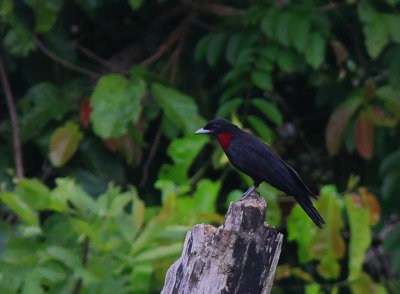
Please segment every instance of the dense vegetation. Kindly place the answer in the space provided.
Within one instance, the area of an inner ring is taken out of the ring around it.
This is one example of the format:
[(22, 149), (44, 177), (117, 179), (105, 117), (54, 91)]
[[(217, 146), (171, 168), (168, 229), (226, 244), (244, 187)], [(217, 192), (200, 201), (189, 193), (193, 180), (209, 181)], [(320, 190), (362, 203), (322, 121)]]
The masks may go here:
[(184, 234), (196, 223), (204, 222), (220, 225), (230, 201), (237, 200), (252, 181), (232, 168), (216, 142), (192, 133), (214, 117), (227, 118), (261, 138), (296, 169), (311, 189), (320, 193), (320, 200), (315, 204), (327, 223), (322, 230), (317, 229), (291, 198), (265, 184), (260, 187), (260, 194), (268, 200), (267, 221), (284, 233), (286, 237), (274, 286), (274, 293), (398, 293), (400, 264), (400, 0), (375, 1), (355, 0), (326, 1), (312, 0), (288, 1), (279, 0), (229, 1), (58, 0), (1, 0), (0, 5), (0, 70), (2, 90), (0, 105), (0, 293), (159, 293), (166, 269), (179, 255)]

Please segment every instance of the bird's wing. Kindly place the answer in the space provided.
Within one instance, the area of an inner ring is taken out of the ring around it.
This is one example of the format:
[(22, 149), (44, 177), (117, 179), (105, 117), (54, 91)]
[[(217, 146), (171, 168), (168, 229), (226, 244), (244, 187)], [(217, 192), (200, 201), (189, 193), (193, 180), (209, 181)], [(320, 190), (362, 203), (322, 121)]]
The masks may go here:
[(286, 193), (293, 196), (299, 194), (307, 194), (311, 196), (315, 196), (305, 185), (295, 170), (288, 165), (271, 149), (261, 141), (251, 136), (251, 140), (240, 140), (240, 142), (232, 141), (229, 147), (229, 154), (227, 154), (230, 160), (234, 166), (254, 179), (254, 180), (265, 181)]

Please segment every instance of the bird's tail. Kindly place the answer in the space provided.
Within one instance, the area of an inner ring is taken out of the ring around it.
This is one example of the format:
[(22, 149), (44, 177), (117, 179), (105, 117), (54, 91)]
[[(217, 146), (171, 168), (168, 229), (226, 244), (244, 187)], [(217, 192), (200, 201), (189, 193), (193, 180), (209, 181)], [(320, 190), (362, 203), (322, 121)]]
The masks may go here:
[(322, 228), (322, 225), (326, 223), (324, 221), (323, 219), (313, 205), (311, 200), (310, 200), (308, 196), (304, 196), (298, 197), (299, 196), (295, 197), (297, 201), (303, 209), (313, 221), (319, 228)]

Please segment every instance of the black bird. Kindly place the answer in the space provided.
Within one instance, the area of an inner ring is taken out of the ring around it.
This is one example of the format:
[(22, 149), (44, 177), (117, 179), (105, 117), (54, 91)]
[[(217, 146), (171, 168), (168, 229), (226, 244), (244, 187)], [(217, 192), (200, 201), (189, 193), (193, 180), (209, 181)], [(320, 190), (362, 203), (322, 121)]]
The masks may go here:
[(317, 226), (321, 228), (325, 222), (314, 207), (309, 197), (317, 198), (304, 183), (296, 171), (286, 163), (269, 147), (260, 140), (235, 125), (224, 119), (214, 119), (208, 122), (206, 126), (196, 131), (195, 134), (208, 134), (217, 138), (220, 144), (231, 163), (239, 170), (251, 177), (255, 184), (243, 194), (242, 199), (246, 198), (264, 181), (289, 195), (292, 195)]

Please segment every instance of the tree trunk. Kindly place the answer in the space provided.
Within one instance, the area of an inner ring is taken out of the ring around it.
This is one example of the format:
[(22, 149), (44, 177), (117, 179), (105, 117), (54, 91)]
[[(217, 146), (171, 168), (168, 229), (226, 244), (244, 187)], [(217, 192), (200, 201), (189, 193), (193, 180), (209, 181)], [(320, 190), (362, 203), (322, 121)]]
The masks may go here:
[(266, 214), (267, 204), (264, 199), (253, 194), (246, 199), (231, 203), (230, 207), (224, 221), (223, 225), (217, 228), (211, 225), (200, 224), (194, 226), (193, 230), (187, 233), (181, 257), (168, 269), (162, 294), (247, 294), (270, 293), (281, 249), (283, 235), (264, 222)]

